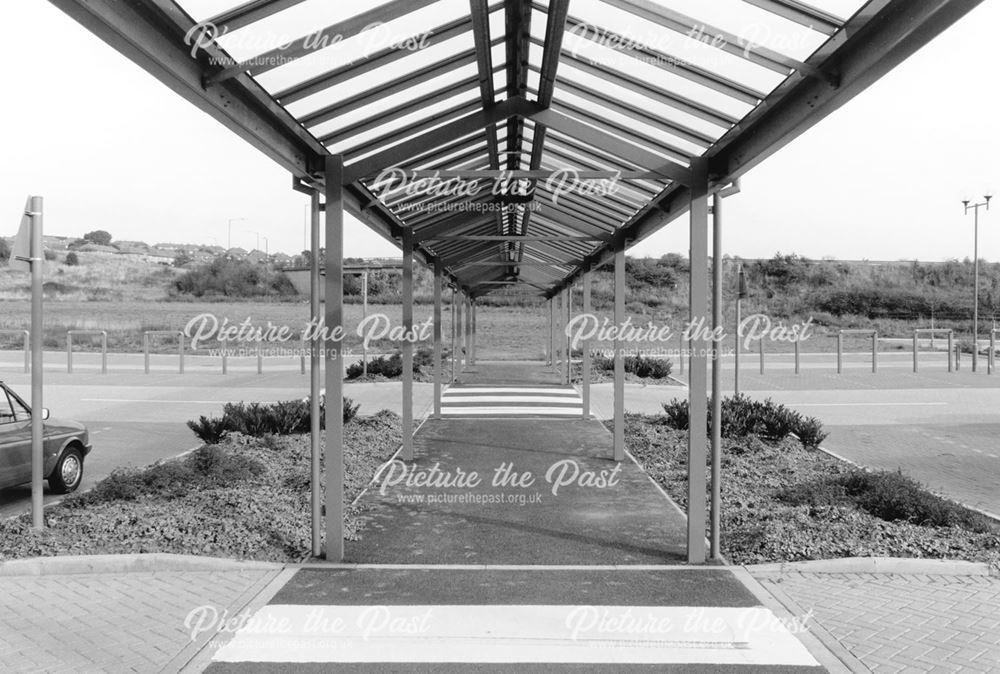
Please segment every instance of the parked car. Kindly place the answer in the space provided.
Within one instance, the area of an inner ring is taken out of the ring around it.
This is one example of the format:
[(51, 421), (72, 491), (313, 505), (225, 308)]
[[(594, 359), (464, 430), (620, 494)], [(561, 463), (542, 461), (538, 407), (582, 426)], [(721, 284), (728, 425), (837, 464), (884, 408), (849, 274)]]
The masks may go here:
[[(46, 479), (52, 492), (62, 494), (72, 492), (80, 485), (83, 475), (84, 460), (91, 450), (88, 429), (77, 421), (49, 419), (49, 410), (42, 408), (41, 413), (43, 422), (43, 475)], [(31, 481), (31, 408), (8, 386), (0, 380), (0, 489)]]

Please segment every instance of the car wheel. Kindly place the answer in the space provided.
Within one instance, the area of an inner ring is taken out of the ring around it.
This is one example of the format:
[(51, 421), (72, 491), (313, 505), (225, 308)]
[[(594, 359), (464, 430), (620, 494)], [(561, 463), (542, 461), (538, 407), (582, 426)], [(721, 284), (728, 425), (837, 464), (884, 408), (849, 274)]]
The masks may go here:
[(62, 494), (69, 493), (77, 489), (82, 480), (83, 470), (83, 455), (77, 447), (71, 446), (64, 450), (48, 479), (50, 490), (55, 493)]

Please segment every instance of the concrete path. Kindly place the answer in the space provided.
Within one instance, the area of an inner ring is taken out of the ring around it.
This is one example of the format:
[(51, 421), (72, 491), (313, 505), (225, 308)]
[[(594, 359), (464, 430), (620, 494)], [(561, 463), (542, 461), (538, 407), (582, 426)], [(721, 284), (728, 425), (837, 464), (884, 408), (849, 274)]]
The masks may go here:
[[(655, 665), (670, 671), (821, 671), (818, 659), (729, 568), (685, 567), (685, 517), (633, 461), (613, 463), (611, 434), (595, 419), (539, 418), (528, 403), (519, 414), (426, 420), (415, 439), (415, 461), (390, 464), (359, 501), (367, 525), (359, 540), (346, 543), (348, 568), (336, 566), (300, 570), (255, 616), (258, 622), (290, 626), (283, 634), (265, 634), (246, 628), (215, 654), (209, 672), (321, 671), (334, 664), (345, 671), (549, 671), (572, 667), (588, 671), (637, 671)], [(463, 372), (456, 390), (528, 388), (553, 393), (566, 392), (555, 373), (536, 364), (481, 363)]]

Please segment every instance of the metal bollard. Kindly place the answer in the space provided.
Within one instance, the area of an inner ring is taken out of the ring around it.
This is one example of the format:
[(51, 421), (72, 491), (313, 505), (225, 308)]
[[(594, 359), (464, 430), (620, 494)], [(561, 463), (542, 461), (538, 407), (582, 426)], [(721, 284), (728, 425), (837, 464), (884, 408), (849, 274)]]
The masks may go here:
[(916, 373), (918, 372), (918, 334), (915, 330), (913, 337), (912, 346), (913, 355), (912, 353), (913, 361), (913, 372)]
[(764, 344), (764, 340), (762, 336), (759, 341), (759, 356), (760, 362), (759, 366), (760, 374), (765, 374), (765, 365)]
[(872, 338), (872, 372), (875, 373), (877, 372), (878, 353), (878, 333), (873, 331)]
[(837, 373), (840, 374), (842, 373), (842, 346), (843, 336), (842, 332), (838, 332), (837, 339)]
[(24, 355), (24, 373), (29, 373), (31, 361), (30, 358), (30, 334), (28, 330), (14, 329), (7, 329), (3, 330), (0, 330), (0, 334), (17, 335), (23, 335)]
[(258, 341), (256, 350), (257, 366), (257, 374), (261, 376), (263, 369), (262, 367), (263, 363), (263, 359), (261, 343), (262, 342)]
[(794, 343), (795, 363), (795, 374), (800, 374), (800, 343), (797, 338)]
[(947, 339), (948, 341), (947, 353), (948, 367), (948, 373), (953, 371), (951, 354), (953, 349), (953, 332), (949, 330)]

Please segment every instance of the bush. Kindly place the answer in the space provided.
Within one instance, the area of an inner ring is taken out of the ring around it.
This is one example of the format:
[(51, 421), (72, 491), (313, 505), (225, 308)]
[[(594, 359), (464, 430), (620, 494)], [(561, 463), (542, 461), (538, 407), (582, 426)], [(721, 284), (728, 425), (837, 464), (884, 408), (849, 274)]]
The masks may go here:
[(94, 230), (83, 235), (83, 240), (94, 244), (107, 246), (111, 244), (112, 239), (112, 235), (108, 232), (104, 230)]
[(75, 266), (79, 265), (79, 261), (76, 252), (70, 251), (66, 256), (64, 263), (67, 266)]
[(171, 460), (141, 469), (129, 468), (117, 469), (90, 491), (66, 500), (66, 504), (74, 507), (121, 500), (130, 501), (153, 495), (169, 499), (180, 498), (195, 490), (214, 487), (228, 487), (236, 483), (249, 480), (263, 473), (266, 468), (258, 461), (244, 455), (234, 454), (217, 445), (210, 445), (194, 451), (183, 460)]
[[(724, 438), (738, 438), (750, 435), (757, 435), (772, 441), (780, 440), (794, 433), (805, 447), (818, 447), (827, 436), (818, 420), (811, 417), (804, 417), (797, 412), (770, 400), (758, 401), (741, 394), (723, 399), (721, 405), (722, 418), (721, 433)], [(666, 424), (678, 430), (688, 430), (690, 423), (688, 401), (675, 399), (663, 405)], [(712, 422), (712, 407), (709, 403), (708, 414), (708, 430)]]
[(222, 418), (200, 416), (197, 421), (188, 421), (187, 425), (202, 442), (211, 445), (218, 444), (225, 436), (229, 430), (226, 419)]
[(208, 264), (188, 271), (174, 281), (174, 288), (176, 292), (197, 297), (217, 295), (230, 297), (291, 296), (296, 294), (295, 288), (283, 272), (269, 272), (263, 265), (224, 257), (218, 257)]
[(0, 237), (0, 262), (8, 260), (10, 256), (10, 248), (6, 240)]
[(922, 526), (957, 527), (980, 533), (996, 532), (999, 527), (988, 518), (929, 492), (921, 484), (897, 471), (868, 471), (857, 468), (843, 474), (796, 485), (782, 489), (776, 495), (778, 499), (791, 505), (803, 505), (815, 508), (851, 505), (885, 521), (904, 521)]
[[(672, 363), (668, 360), (653, 358), (640, 355), (630, 355), (623, 358), (624, 371), (643, 378), (662, 379), (666, 378), (672, 373)], [(597, 370), (608, 372), (614, 372), (614, 359), (608, 356), (598, 355), (592, 358), (592, 366)]]
[[(231, 431), (254, 437), (264, 437), (270, 435), (286, 435), (309, 432), (311, 425), (310, 406), (308, 401), (292, 400), (270, 404), (260, 403), (227, 403), (224, 407), (223, 416), (209, 418), (201, 416), (198, 421), (189, 421), (188, 426), (201, 441), (209, 445), (217, 444)], [(346, 397), (343, 400), (342, 416), (344, 423), (349, 423), (356, 415), (361, 405)], [(325, 409), (321, 405), (320, 416), (320, 427), (325, 429)]]
[[(402, 355), (399, 351), (389, 356), (379, 356), (368, 361), (367, 373), (371, 376), (382, 376), (386, 378), (394, 378), (401, 377), (403, 373)], [(433, 349), (429, 347), (422, 347), (415, 351), (413, 359), (413, 374), (419, 374), (432, 367), (434, 359)], [(346, 372), (346, 379), (356, 379), (362, 376), (364, 371), (363, 361), (359, 361), (348, 366)], [(443, 359), (449, 356), (443, 354)]]

